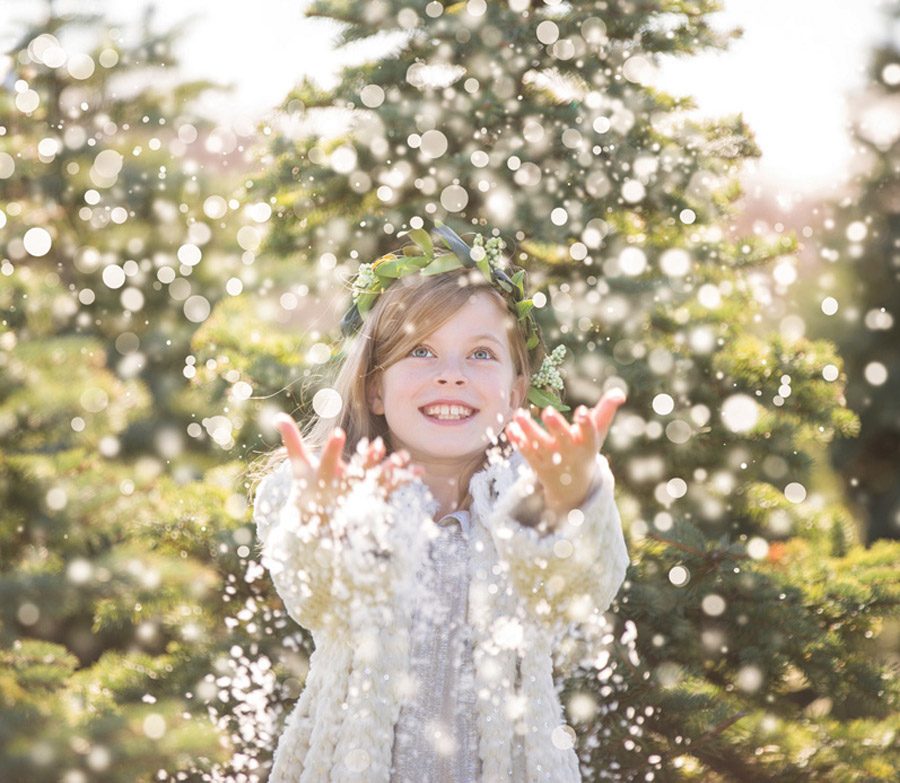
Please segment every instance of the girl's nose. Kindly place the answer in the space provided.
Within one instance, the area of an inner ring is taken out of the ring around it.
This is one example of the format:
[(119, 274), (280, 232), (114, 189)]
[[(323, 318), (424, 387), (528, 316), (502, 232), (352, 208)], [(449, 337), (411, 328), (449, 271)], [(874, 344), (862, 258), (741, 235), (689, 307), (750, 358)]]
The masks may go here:
[(441, 368), (437, 377), (438, 384), (453, 384), (460, 385), (466, 383), (466, 378), (459, 364), (448, 363)]

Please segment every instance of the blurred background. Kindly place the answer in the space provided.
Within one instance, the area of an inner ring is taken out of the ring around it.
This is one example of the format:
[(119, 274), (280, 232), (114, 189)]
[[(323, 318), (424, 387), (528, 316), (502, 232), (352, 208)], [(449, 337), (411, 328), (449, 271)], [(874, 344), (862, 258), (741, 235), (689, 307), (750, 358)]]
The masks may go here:
[(337, 327), (356, 265), (397, 247), (400, 231), (440, 217), (461, 231), (497, 227), (525, 267), (547, 341), (568, 345), (567, 392), (572, 407), (619, 385), (629, 397), (607, 442), (634, 564), (613, 612), (605, 656), (567, 648), (565, 692), (586, 780), (893, 780), (897, 769), (897, 557), (900, 547), (900, 347), (895, 320), (900, 298), (898, 147), (900, 132), (900, 4), (811, 0), (366, 2), (262, 0), (252, 4), (7, 1), (0, 13), (0, 585), (3, 591), (0, 649), (0, 779), (13, 781), (264, 780), (275, 740), (305, 681), (313, 639), (288, 618), (260, 563), (251, 510), (254, 487), (277, 440), (273, 415), (334, 417), (342, 404), (328, 380), (341, 356)]

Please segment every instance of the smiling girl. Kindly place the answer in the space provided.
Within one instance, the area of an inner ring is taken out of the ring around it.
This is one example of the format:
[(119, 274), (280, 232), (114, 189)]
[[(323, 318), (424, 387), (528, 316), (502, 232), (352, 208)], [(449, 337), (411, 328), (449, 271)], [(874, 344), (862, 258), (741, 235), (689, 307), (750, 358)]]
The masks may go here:
[[(444, 226), (437, 228), (449, 251), (440, 254), (426, 231), (409, 231), (416, 244), (361, 268), (354, 285), (354, 304), (341, 325), (352, 339), (334, 385), (344, 402), (337, 419), (315, 421), (305, 437), (287, 415), (276, 420), (285, 446), (273, 454), (253, 504), (263, 560), (291, 618), (312, 632), (315, 645), (305, 686), (276, 749), (270, 781), (481, 781), (581, 781), (578, 760), (554, 683), (551, 649), (576, 624), (598, 622), (624, 581), (628, 557), (607, 460), (599, 452), (624, 394), (610, 391), (591, 409), (580, 407), (569, 424), (548, 378), (554, 372), (524, 294), (524, 273), (503, 265), (499, 241), (476, 236), (473, 248)], [(536, 400), (552, 402), (541, 413), (542, 428), (522, 406)]]

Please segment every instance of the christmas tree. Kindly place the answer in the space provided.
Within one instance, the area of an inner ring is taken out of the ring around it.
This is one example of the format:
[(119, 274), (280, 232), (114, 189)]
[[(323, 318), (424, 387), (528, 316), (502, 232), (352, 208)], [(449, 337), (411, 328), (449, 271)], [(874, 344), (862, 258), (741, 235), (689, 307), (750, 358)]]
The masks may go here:
[[(817, 481), (813, 454), (837, 435), (853, 437), (860, 422), (846, 406), (844, 360), (831, 343), (780, 333), (764, 320), (769, 266), (797, 249), (795, 237), (727, 239), (725, 228), (742, 195), (736, 176), (744, 159), (760, 154), (741, 116), (701, 121), (684, 116), (693, 103), (652, 88), (656, 60), (728, 44), (708, 23), (716, 2), (436, 2), (319, 0), (306, 15), (340, 22), (339, 44), (379, 43), (372, 60), (343, 69), (333, 89), (305, 80), (283, 101), (283, 117), (240, 198), (273, 206), (258, 264), (262, 277), (253, 343), (240, 347), (259, 371), (250, 383), (268, 402), (259, 408), (260, 426), (274, 440), (271, 418), (289, 378), (304, 380), (281, 404), (298, 418), (308, 417), (348, 293), (338, 288), (359, 266), (402, 244), (397, 233), (441, 219), (460, 233), (495, 229), (508, 240), (514, 262), (526, 268), (547, 343), (568, 346), (567, 402), (593, 404), (610, 385), (629, 393), (604, 449), (614, 470), (633, 560), (628, 579), (607, 618), (610, 634), (571, 640), (559, 652), (563, 694), (585, 780), (853, 781), (894, 779), (897, 687), (870, 647), (884, 617), (897, 611), (896, 545), (861, 546), (851, 513)], [(302, 684), (310, 641), (274, 599), (260, 633), (285, 640), (275, 668), (279, 679)], [(326, 133), (330, 114), (344, 127)]]
[[(897, 314), (900, 310), (900, 191), (896, 182), (900, 145), (895, 108), (900, 92), (900, 50), (896, 39), (886, 36), (872, 57), (869, 86), (854, 101), (853, 139), (863, 161), (862, 171), (852, 179), (847, 193), (826, 209), (825, 230), (818, 236), (821, 264), (816, 286), (807, 291), (814, 333), (834, 342), (846, 360), (848, 406), (858, 413), (861, 423), (858, 438), (836, 440), (830, 447), (832, 462), (845, 478), (846, 491), (860, 510), (866, 524), (868, 542), (881, 537), (900, 539), (900, 371), (900, 346), (895, 336)], [(885, 29), (894, 29), (900, 20), (900, 10), (895, 6), (887, 14)]]
[[(225, 410), (243, 401), (229, 382), (191, 387), (190, 380), (213, 365), (198, 367), (190, 345), (214, 306), (241, 292), (245, 270), (233, 203), (226, 198), (235, 181), (227, 165), (241, 159), (225, 130), (191, 114), (190, 102), (212, 86), (206, 82), (177, 80), (172, 48), (180, 30), (155, 31), (149, 11), (130, 44), (124, 32), (97, 15), (56, 13), (52, 6), (40, 23), (20, 25), (19, 41), (2, 58), (5, 89), (0, 94), (0, 517), (0, 583), (3, 592), (0, 691), (0, 779), (7, 781), (109, 781), (162, 780), (166, 774), (228, 760), (228, 704), (247, 706), (222, 688), (241, 629), (233, 618), (245, 598), (241, 552), (251, 541), (239, 479), (241, 464), (227, 452), (235, 443)], [(86, 49), (73, 42), (84, 29), (92, 43)]]

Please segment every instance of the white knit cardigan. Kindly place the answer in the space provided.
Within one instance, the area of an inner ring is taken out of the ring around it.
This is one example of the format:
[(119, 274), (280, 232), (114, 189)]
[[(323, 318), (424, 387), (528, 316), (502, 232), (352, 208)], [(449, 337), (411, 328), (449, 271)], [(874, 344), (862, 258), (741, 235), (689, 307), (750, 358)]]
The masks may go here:
[[(372, 473), (357, 483), (324, 529), (299, 514), (287, 459), (261, 481), (254, 503), (254, 517), (262, 547), (262, 559), (291, 618), (312, 632), (315, 645), (305, 687), (288, 719), (275, 753), (269, 783), (389, 783), (394, 732), (404, 697), (410, 693), (408, 673), (410, 629), (416, 574), (430, 540), (439, 533), (433, 517), (439, 504), (418, 478), (397, 488), (387, 499), (378, 496)], [(511, 780), (515, 733), (523, 735), (528, 783), (580, 783), (578, 763), (553, 680), (552, 646), (573, 624), (596, 619), (606, 611), (624, 580), (629, 559), (614, 495), (614, 479), (605, 456), (597, 454), (599, 482), (581, 508), (550, 533), (518, 522), (538, 498), (535, 473), (516, 449), (509, 458), (496, 458), (471, 478), (471, 576), (468, 599), (468, 622), (472, 625), (481, 783)]]

